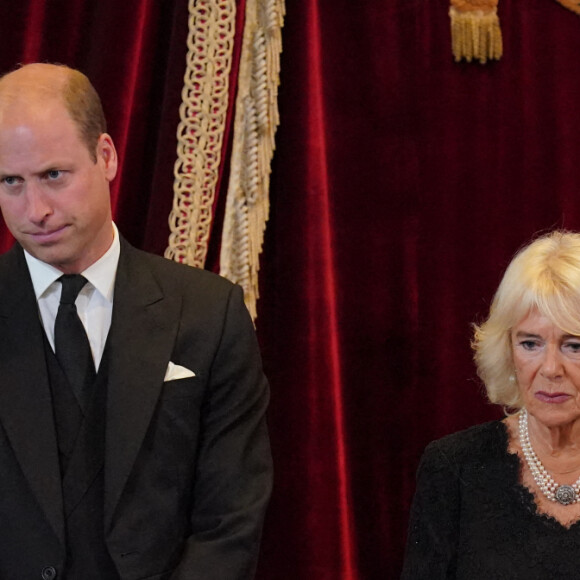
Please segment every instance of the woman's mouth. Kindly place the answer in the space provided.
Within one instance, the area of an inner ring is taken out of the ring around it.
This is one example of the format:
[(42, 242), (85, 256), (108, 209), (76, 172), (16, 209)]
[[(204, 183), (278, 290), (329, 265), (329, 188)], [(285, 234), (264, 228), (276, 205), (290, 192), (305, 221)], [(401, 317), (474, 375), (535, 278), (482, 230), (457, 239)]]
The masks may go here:
[(556, 404), (560, 404), (568, 401), (572, 396), (566, 393), (560, 392), (551, 393), (543, 391), (539, 391), (535, 393), (535, 397), (539, 400), (546, 403)]

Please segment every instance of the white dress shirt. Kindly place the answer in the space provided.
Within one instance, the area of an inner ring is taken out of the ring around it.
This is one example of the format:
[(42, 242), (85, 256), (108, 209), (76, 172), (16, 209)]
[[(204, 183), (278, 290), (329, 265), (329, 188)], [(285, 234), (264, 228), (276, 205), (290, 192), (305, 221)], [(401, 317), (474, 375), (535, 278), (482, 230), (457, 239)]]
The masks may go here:
[[(105, 254), (98, 260), (81, 273), (88, 281), (81, 290), (75, 302), (78, 314), (88, 336), (96, 369), (98, 370), (102, 357), (111, 323), (113, 304), (114, 286), (120, 251), (119, 233), (113, 223), (114, 237), (113, 242)], [(57, 280), (63, 273), (52, 266), (35, 258), (25, 250), (24, 253), (32, 280), (42, 323), (49, 342), (54, 352), (54, 325), (60, 301), (62, 286)]]

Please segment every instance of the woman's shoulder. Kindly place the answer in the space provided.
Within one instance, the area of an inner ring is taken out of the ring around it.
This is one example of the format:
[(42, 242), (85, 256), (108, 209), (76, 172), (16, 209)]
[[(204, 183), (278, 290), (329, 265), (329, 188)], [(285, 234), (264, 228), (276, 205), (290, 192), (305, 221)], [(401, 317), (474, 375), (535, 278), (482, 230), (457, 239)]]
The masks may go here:
[(447, 435), (430, 443), (426, 448), (424, 458), (445, 457), (455, 462), (473, 459), (479, 459), (483, 456), (503, 455), (507, 453), (508, 434), (504, 421), (493, 421), (470, 427), (464, 430)]

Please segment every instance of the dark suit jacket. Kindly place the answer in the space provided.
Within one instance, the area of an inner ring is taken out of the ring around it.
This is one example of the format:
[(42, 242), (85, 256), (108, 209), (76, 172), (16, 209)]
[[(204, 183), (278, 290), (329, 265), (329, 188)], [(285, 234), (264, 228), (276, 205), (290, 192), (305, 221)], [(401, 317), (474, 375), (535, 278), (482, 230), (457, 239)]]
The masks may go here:
[[(252, 324), (243, 302), (241, 289), (215, 275), (136, 250), (122, 240), (109, 342), (109, 375), (106, 419), (104, 524), (107, 547), (123, 580), (239, 580), (253, 578), (264, 511), (269, 497), (271, 485), (271, 461), (264, 416), (269, 396)], [(57, 445), (43, 347), (42, 330), (32, 285), (21, 247), (16, 246), (0, 258), (0, 579), (40, 579), (46, 566), (62, 570), (64, 559), (64, 527)], [(194, 371), (195, 377), (163, 382), (169, 361)]]

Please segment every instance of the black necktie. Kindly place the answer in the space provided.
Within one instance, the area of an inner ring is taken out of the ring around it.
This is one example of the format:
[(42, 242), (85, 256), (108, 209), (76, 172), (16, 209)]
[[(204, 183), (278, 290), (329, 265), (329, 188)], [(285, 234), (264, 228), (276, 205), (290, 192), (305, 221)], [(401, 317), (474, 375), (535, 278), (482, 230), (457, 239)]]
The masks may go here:
[(56, 318), (54, 332), (56, 357), (71, 386), (81, 408), (85, 411), (90, 398), (90, 390), (95, 378), (95, 367), (88, 338), (82, 323), (78, 316), (75, 301), (80, 291), (87, 281), (84, 277), (78, 274), (67, 275), (59, 277), (62, 284), (62, 290), (59, 308)]

